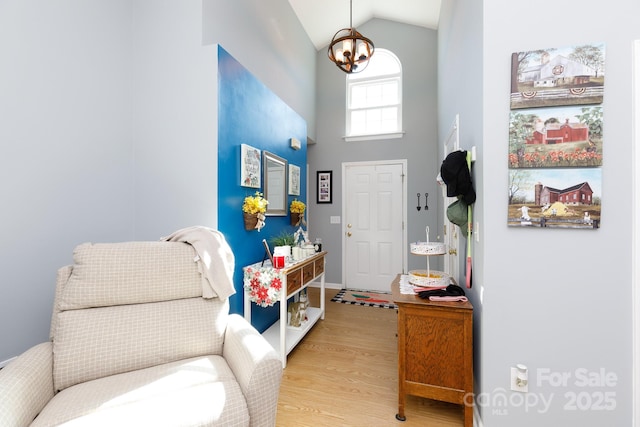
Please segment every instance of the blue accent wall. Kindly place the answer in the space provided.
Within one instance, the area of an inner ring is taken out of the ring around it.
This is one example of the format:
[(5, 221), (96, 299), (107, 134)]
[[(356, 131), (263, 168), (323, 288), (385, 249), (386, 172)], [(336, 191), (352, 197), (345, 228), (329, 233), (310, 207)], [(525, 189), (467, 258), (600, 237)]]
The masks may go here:
[[(300, 196), (288, 196), (287, 206), (295, 198), (306, 202), (307, 146), (307, 128), (305, 120), (266, 87), (219, 45), (218, 50), (218, 201), (218, 228), (225, 236), (235, 255), (234, 283), (237, 293), (230, 298), (230, 312), (243, 314), (243, 274), (242, 267), (262, 260), (264, 253), (262, 241), (280, 233), (284, 229), (294, 232), (290, 222), (290, 214), (283, 216), (267, 216), (265, 227), (260, 230), (245, 231), (241, 206), (245, 197), (253, 194), (259, 189), (240, 186), (240, 166), (241, 144), (247, 144), (261, 150), (271, 152), (301, 168)], [(260, 308), (252, 304), (252, 324), (262, 332), (278, 319), (278, 304), (269, 308)], [(300, 151), (290, 148), (290, 140), (293, 136), (302, 142)], [(260, 192), (265, 179), (262, 177)]]

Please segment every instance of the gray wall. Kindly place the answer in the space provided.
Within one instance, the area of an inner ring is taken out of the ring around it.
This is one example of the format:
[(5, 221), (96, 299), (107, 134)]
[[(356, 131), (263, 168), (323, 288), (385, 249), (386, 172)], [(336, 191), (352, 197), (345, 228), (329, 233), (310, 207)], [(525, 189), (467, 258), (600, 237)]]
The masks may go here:
[(267, 8), (261, 0), (177, 0), (160, 2), (149, 0), (121, 0), (81, 1), (12, 0), (0, 2), (0, 80), (1, 216), (5, 229), (0, 246), (0, 363), (47, 339), (56, 269), (72, 262), (72, 250), (78, 243), (156, 239), (186, 225), (217, 226), (217, 85), (216, 42), (225, 47), (257, 77), (312, 125), (315, 119), (315, 51), (286, 0), (271, 0)]
[(179, 228), (195, 224), (217, 227), (217, 80), (217, 55), (215, 45), (219, 44), (308, 122), (311, 136), (315, 121), (315, 49), (303, 30), (288, 2), (284, 0), (266, 2), (259, 0), (226, 1), (220, 0), (158, 2), (153, 0), (136, 0), (134, 4), (134, 81), (134, 146), (136, 194), (135, 207), (136, 239), (153, 239)]
[[(480, 352), (480, 363), (475, 365), (481, 386), (477, 389), (484, 425), (493, 427), (508, 426), (573, 425), (590, 426), (631, 426), (632, 335), (631, 224), (634, 220), (628, 186), (632, 177), (631, 77), (632, 41), (640, 38), (636, 17), (640, 15), (640, 4), (636, 2), (612, 5), (592, 0), (573, 2), (538, 1), (533, 9), (508, 0), (454, 0), (443, 3), (443, 18), (439, 33), (440, 61), (439, 98), (439, 124), (448, 123), (452, 112), (461, 111), (461, 127), (465, 133), (464, 142), (476, 144), (480, 149), (475, 171), (478, 199), (475, 216), (480, 222), (481, 242), (475, 245), (474, 302), (481, 328), (476, 353)], [(511, 52), (592, 42), (606, 42), (606, 78), (604, 104), (604, 142), (602, 228), (596, 231), (515, 229), (507, 227), (507, 153), (509, 109), (510, 60)], [(509, 369), (517, 363), (525, 363), (530, 369), (529, 393), (522, 396), (509, 391)], [(616, 375), (615, 385), (582, 384), (578, 369), (583, 369), (597, 379), (607, 375)], [(460, 80), (457, 73), (449, 72), (460, 67), (473, 82), (474, 97), (456, 87)], [(540, 376), (545, 372), (570, 375), (565, 384), (552, 384)], [(594, 405), (605, 393), (614, 401), (601, 402), (608, 410), (598, 410)], [(571, 410), (571, 397), (577, 397), (584, 410)], [(505, 396), (507, 401), (501, 406), (493, 399)], [(480, 62), (476, 55), (480, 49), (483, 54)]]
[[(388, 49), (397, 55), (402, 64), (403, 74), (403, 127), (406, 134), (400, 139), (346, 142), (342, 138), (345, 132), (346, 75), (329, 61), (324, 47), (317, 54), (317, 143), (308, 147), (310, 187), (309, 194), (310, 220), (309, 231), (312, 238), (319, 237), (323, 238), (323, 249), (327, 249), (327, 282), (340, 285), (342, 281), (342, 248), (343, 225), (330, 224), (330, 216), (340, 216), (342, 212), (341, 197), (341, 164), (347, 162), (408, 159), (407, 183), (408, 193), (407, 207), (408, 225), (407, 233), (409, 241), (425, 240), (425, 226), (430, 226), (430, 230), (437, 230), (439, 189), (435, 180), (440, 164), (437, 148), (436, 102), (437, 98), (436, 52), (437, 32), (423, 28), (374, 18), (358, 28), (361, 33), (372, 40), (377, 48)], [(317, 170), (333, 170), (333, 204), (316, 204), (316, 174)], [(418, 191), (422, 193), (421, 202), (425, 202), (424, 193), (429, 192), (429, 211), (416, 211)], [(408, 257), (408, 268), (424, 268), (424, 257)]]
[(131, 131), (131, 7), (129, 1), (16, 1), (2, 1), (0, 8), (0, 197), (2, 205), (0, 216), (4, 228), (0, 246), (0, 362), (18, 354), (32, 345), (47, 339), (57, 267), (70, 263), (73, 248), (84, 241), (110, 241), (131, 238), (133, 230)]
[[(482, 1), (443, 1), (440, 16), (441, 22), (438, 33), (438, 118), (439, 140), (444, 142), (455, 116), (459, 114), (459, 136), (461, 149), (469, 150), (475, 145), (477, 160), (472, 167), (472, 178), (478, 194), (473, 213), (473, 220), (483, 225), (485, 200), (481, 195), (485, 163), (483, 141), (484, 116), (482, 103), (483, 97), (483, 39), (482, 35), (483, 21), (476, 18), (482, 15)], [(481, 249), (481, 245), (472, 243), (472, 275), (473, 287), (465, 292), (474, 306), (474, 359), (476, 384), (481, 385), (483, 373), (481, 367), (483, 362), (482, 343), (483, 338), (482, 321), (483, 306), (480, 297), (481, 285), (484, 281), (484, 253)], [(460, 275), (457, 283), (465, 283), (466, 256), (461, 256)], [(478, 231), (483, 243), (485, 234), (482, 225)], [(466, 248), (463, 243), (460, 249), (465, 254)], [(439, 155), (443, 155), (441, 147)], [(468, 242), (462, 238), (461, 242)]]

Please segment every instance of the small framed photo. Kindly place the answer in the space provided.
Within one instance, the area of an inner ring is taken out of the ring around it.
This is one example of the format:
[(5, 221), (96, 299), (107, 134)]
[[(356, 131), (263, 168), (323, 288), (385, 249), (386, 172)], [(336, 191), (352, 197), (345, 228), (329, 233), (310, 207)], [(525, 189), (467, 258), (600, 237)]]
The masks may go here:
[(245, 144), (241, 144), (241, 160), (240, 171), (241, 175), (240, 180), (240, 185), (246, 187), (257, 188), (261, 188), (261, 150)]
[(317, 203), (332, 203), (332, 171), (317, 171)]
[(289, 167), (288, 186), (289, 191), (288, 194), (293, 195), (300, 196), (300, 167), (289, 163), (288, 169)]

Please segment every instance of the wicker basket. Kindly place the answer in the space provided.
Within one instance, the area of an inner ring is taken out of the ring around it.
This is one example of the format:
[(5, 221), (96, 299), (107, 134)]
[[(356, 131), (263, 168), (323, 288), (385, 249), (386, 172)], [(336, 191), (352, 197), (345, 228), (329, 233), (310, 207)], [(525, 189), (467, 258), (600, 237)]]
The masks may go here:
[(299, 213), (293, 213), (292, 211), (291, 215), (290, 222), (292, 226), (296, 226), (300, 225), (301, 221), (301, 214)]
[(257, 214), (251, 214), (244, 212), (243, 213), (243, 214), (245, 230), (253, 230), (255, 229), (258, 222), (258, 218)]

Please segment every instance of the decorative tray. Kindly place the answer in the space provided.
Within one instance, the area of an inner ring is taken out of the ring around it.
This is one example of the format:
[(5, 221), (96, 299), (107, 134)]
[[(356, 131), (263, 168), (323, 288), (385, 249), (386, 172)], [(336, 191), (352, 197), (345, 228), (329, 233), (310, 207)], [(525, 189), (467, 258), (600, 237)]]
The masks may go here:
[(446, 254), (446, 245), (441, 242), (415, 242), (410, 244), (410, 250), (411, 254), (418, 255), (442, 255)]
[(426, 270), (410, 270), (409, 273), (409, 283), (415, 286), (426, 287), (446, 287), (449, 283), (449, 275), (444, 272), (433, 270), (428, 271)]

